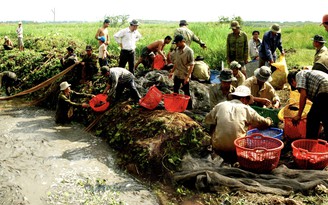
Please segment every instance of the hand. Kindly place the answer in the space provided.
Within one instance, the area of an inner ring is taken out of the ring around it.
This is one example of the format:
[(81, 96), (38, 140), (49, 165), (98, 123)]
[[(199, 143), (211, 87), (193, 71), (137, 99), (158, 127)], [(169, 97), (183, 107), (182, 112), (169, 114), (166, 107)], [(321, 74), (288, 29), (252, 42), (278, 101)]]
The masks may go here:
[(82, 107), (85, 108), (91, 107), (90, 106), (90, 105), (86, 103), (82, 103)]
[(274, 108), (278, 109), (280, 106), (280, 102), (279, 101), (275, 101), (273, 107)]
[(296, 126), (298, 125), (301, 119), (301, 117), (297, 115), (298, 116), (293, 117), (292, 120), (293, 125)]
[(266, 107), (271, 107), (272, 105), (271, 101), (265, 98), (262, 98), (261, 100), (261, 104)]
[(189, 76), (188, 78), (187, 76), (184, 81), (184, 84), (187, 84), (190, 80)]
[(170, 72), (169, 75), (169, 79), (171, 79), (173, 75), (173, 72)]
[(93, 98), (97, 96), (92, 94), (91, 97)]

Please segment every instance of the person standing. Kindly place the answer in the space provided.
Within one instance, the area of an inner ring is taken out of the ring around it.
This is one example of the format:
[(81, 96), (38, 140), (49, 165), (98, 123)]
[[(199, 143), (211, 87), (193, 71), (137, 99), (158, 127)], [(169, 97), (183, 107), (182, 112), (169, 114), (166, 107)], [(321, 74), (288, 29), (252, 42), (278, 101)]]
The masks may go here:
[(62, 58), (60, 60), (62, 66), (61, 70), (63, 70), (74, 64), (78, 61), (77, 56), (74, 52), (74, 48), (71, 46), (70, 46), (66, 48), (67, 52), (67, 54)]
[(318, 137), (320, 122), (322, 122), (324, 128), (325, 140), (328, 139), (328, 96), (328, 74), (321, 71), (313, 70), (291, 70), (288, 75), (287, 78), (292, 90), (298, 90), (300, 94), (299, 101), (299, 106), (298, 115), (294, 116), (292, 120), (294, 124), (298, 124), (300, 122), (302, 115), (307, 99), (311, 100), (313, 103), (310, 110), (307, 115), (306, 130), (306, 138), (313, 139), (317, 139)]
[(17, 35), (18, 39), (18, 46), (20, 51), (23, 51), (24, 50), (23, 35), (23, 31), (22, 22), (19, 22), (18, 24), (18, 28), (16, 30)]
[(98, 58), (96, 54), (94, 53), (91, 45), (87, 45), (85, 51), (86, 52), (83, 56), (82, 54), (82, 60), (80, 63), (82, 67), (82, 79), (80, 79), (84, 82), (87, 81), (91, 81), (93, 80), (93, 76), (97, 74), (98, 73), (98, 69), (97, 64)]
[(108, 64), (107, 57), (109, 53), (108, 53), (107, 49), (107, 45), (105, 44), (106, 38), (103, 36), (102, 36), (98, 38), (99, 46), (98, 60), (99, 64), (100, 67), (105, 66), (109, 65)]
[(268, 66), (271, 66), (272, 73), (275, 69), (271, 64), (275, 62), (277, 58), (276, 53), (276, 49), (278, 48), (282, 56), (283, 55), (285, 54), (283, 47), (282, 46), (281, 30), (279, 25), (277, 24), (273, 24), (270, 29), (270, 30), (264, 33), (262, 43), (260, 46), (259, 51), (259, 58), (260, 56), (259, 63), (259, 67), (261, 67), (268, 63)]
[(71, 83), (70, 85), (67, 81), (63, 81), (65, 82), (60, 83), (60, 93), (58, 96), (57, 106), (56, 107), (55, 122), (59, 124), (65, 124), (70, 122), (72, 118), (73, 114), (74, 107), (81, 107), (85, 108), (90, 107), (89, 104), (85, 103), (78, 103), (71, 101), (72, 98), (77, 97), (95, 97), (94, 95), (90, 94), (79, 93), (74, 91), (70, 89)]
[(314, 56), (314, 63), (312, 69), (314, 70), (318, 70), (328, 73), (328, 50), (326, 46), (324, 45), (326, 41), (325, 40), (321, 35), (315, 35), (313, 39), (312, 38), (314, 48), (315, 46), (316, 52)]
[[(180, 86), (184, 93), (184, 94), (190, 96), (190, 87), (189, 85), (191, 76), (193, 71), (194, 63), (194, 53), (192, 49), (188, 46), (186, 44), (183, 36), (181, 35), (177, 35), (174, 39), (174, 43), (176, 44), (177, 48), (175, 53), (174, 54), (174, 65), (169, 75), (169, 79), (170, 77), (171, 79), (174, 73), (174, 80), (173, 78), (174, 83), (174, 93), (179, 93)], [(192, 100), (190, 97), (188, 104), (187, 109), (192, 109)]]
[(131, 97), (135, 103), (138, 103), (141, 98), (141, 97), (136, 87), (135, 81), (134, 79), (135, 77), (131, 72), (124, 68), (118, 67), (109, 68), (108, 66), (103, 66), (101, 69), (101, 74), (105, 77), (107, 78), (106, 87), (103, 92), (103, 94), (107, 94), (108, 90), (109, 91), (107, 101), (111, 103), (116, 103), (122, 96), (123, 91), (127, 88), (131, 91), (130, 92)]
[(197, 43), (204, 49), (206, 48), (206, 44), (196, 35), (188, 28), (188, 24), (186, 20), (180, 20), (179, 26), (180, 27), (176, 29), (174, 33), (174, 37), (176, 37), (178, 35), (182, 35), (184, 38), (185, 43), (189, 48), (190, 46), (192, 41), (196, 42)]
[(328, 14), (325, 14), (322, 19), (322, 23), (319, 25), (323, 25), (326, 31), (328, 32)]
[(218, 104), (205, 116), (205, 123), (210, 125), (211, 143), (214, 151), (221, 156), (224, 160), (229, 161), (236, 162), (236, 151), (234, 143), (234, 140), (238, 138), (245, 137), (250, 124), (253, 127), (264, 129), (268, 127), (272, 124), (272, 120), (269, 118), (265, 118), (261, 116), (252, 108), (248, 105), (252, 100), (251, 90), (247, 87), (242, 85), (238, 86), (234, 92), (230, 94), (232, 101), (225, 101)]
[(326, 42), (324, 38), (322, 38), (324, 37), (320, 35), (316, 35), (312, 38), (313, 42), (313, 45), (316, 50), (316, 52), (314, 56), (314, 63), (316, 63), (320, 58), (321, 54), (327, 51), (327, 47), (325, 46), (325, 42)]
[(121, 49), (119, 60), (119, 67), (125, 68), (127, 62), (129, 66), (129, 70), (133, 75), (134, 73), (135, 56), (136, 42), (142, 37), (138, 30), (139, 22), (135, 19), (130, 22), (130, 26), (126, 28), (121, 30), (114, 34), (114, 38), (116, 42), (120, 45)]
[(248, 60), (248, 43), (247, 34), (243, 31), (241, 31), (241, 28), (238, 21), (232, 21), (231, 24), (230, 29), (232, 29), (232, 31), (227, 37), (226, 47), (227, 57), (227, 62), (230, 66), (231, 61), (236, 61), (241, 65), (241, 69), (242, 73), (246, 76), (246, 69), (245, 64), (247, 64)]
[(263, 41), (259, 38), (260, 32), (256, 30), (255, 29), (252, 33), (252, 37), (249, 41), (249, 54), (251, 61), (254, 61), (259, 60), (259, 48), (262, 42)]
[(110, 20), (109, 19), (105, 19), (103, 23), (103, 26), (98, 29), (96, 34), (95, 37), (98, 41), (99, 37), (104, 36), (105, 38), (105, 42), (104, 42), (107, 46), (110, 42), (108, 28), (110, 24)]

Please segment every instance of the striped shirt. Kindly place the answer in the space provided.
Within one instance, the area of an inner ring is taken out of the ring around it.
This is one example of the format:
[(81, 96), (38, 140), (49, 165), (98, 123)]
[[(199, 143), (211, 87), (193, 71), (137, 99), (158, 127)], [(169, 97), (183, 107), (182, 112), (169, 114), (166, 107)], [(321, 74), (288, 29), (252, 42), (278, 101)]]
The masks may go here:
[(312, 102), (316, 96), (320, 93), (328, 93), (328, 74), (325, 73), (321, 71), (313, 70), (301, 70), (303, 71), (299, 71), (296, 75), (296, 88), (302, 88), (306, 90), (307, 92), (307, 96)]

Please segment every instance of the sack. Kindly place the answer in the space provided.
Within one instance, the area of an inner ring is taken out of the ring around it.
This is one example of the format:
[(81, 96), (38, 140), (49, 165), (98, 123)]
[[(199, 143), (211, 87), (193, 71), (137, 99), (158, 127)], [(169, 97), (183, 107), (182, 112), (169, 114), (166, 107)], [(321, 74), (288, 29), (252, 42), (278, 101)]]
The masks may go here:
[(277, 68), (272, 74), (272, 81), (270, 82), (273, 87), (277, 90), (281, 90), (282, 89), (284, 85), (287, 81), (288, 70), (286, 62), (285, 57), (281, 55), (278, 60), (277, 62), (270, 64), (273, 66)]

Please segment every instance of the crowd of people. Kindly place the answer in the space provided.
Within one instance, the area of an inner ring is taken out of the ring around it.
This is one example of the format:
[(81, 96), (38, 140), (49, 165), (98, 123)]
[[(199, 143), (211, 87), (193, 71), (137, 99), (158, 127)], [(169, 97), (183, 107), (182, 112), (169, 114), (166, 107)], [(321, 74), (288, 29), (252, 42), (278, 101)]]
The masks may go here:
[[(79, 73), (73, 73), (82, 83), (92, 81), (94, 75), (100, 72), (106, 79), (106, 86), (103, 93), (108, 95), (108, 101), (112, 104), (117, 103), (125, 88), (129, 89), (134, 103), (138, 103), (141, 97), (136, 87), (134, 73), (141, 63), (147, 68), (168, 70), (169, 78), (173, 78), (173, 92), (178, 93), (182, 90), (185, 95), (191, 96), (190, 89), (190, 81), (194, 80), (208, 84), (209, 102), (211, 110), (205, 117), (205, 122), (211, 126), (212, 144), (214, 151), (230, 156), (230, 152), (234, 150), (234, 139), (245, 136), (249, 126), (260, 128), (267, 128), (273, 124), (272, 120), (261, 116), (252, 108), (247, 105), (255, 105), (268, 108), (279, 109), (281, 105), (279, 97), (276, 91), (270, 83), (275, 68), (272, 64), (277, 60), (277, 49), (281, 55), (286, 55), (282, 44), (281, 27), (277, 24), (273, 24), (267, 32), (260, 38), (260, 32), (255, 29), (252, 33), (252, 38), (248, 39), (247, 34), (242, 30), (238, 21), (233, 21), (229, 24), (232, 32), (228, 34), (226, 41), (226, 55), (229, 68), (223, 68), (217, 77), (221, 83), (215, 84), (210, 84), (210, 68), (204, 61), (204, 57), (199, 55), (194, 59), (194, 51), (190, 46), (192, 42), (198, 43), (201, 48), (206, 49), (207, 45), (188, 28), (187, 20), (181, 20), (172, 37), (168, 35), (164, 38), (150, 43), (142, 49), (140, 56), (136, 63), (136, 44), (142, 37), (138, 30), (139, 22), (135, 19), (129, 22), (129, 26), (116, 32), (113, 36), (121, 50), (117, 67), (110, 68), (108, 62), (108, 47), (110, 40), (108, 29), (111, 23), (109, 19), (105, 19), (102, 26), (97, 31), (95, 37), (99, 43), (98, 54), (93, 53), (92, 45), (87, 45), (81, 61), (79, 61), (72, 47), (67, 47), (67, 54), (60, 60), (63, 70), (75, 64), (80, 66)], [(292, 119), (296, 125), (300, 120), (307, 98), (314, 102), (308, 115), (307, 126), (307, 138), (318, 138), (319, 124), (323, 122), (323, 127), (328, 127), (328, 122), (327, 118), (328, 110), (325, 105), (328, 101), (328, 50), (324, 45), (326, 41), (323, 36), (315, 35), (312, 40), (316, 50), (312, 70), (292, 71), (288, 74), (288, 82), (292, 89), (298, 89), (300, 94), (298, 114)], [(85, 103), (76, 103), (72, 101), (72, 96), (87, 97), (92, 98), (96, 95), (79, 93), (70, 89), (71, 84), (65, 80), (60, 85), (56, 115), (56, 123), (68, 123), (73, 113), (72, 106), (90, 107)], [(22, 22), (18, 24), (17, 33), (19, 50), (24, 50)], [(258, 66), (251, 77), (246, 75), (246, 65), (250, 62), (257, 62)], [(13, 43), (6, 35), (3, 49), (9, 50), (13, 48)], [(328, 15), (323, 15), (322, 26), (328, 31)], [(3, 84), (9, 74), (4, 72), (0, 74)], [(187, 109), (192, 110), (194, 99), (190, 98)], [(166, 55), (163, 48), (172, 42), (170, 50)], [(324, 130), (326, 138), (328, 135), (328, 128)], [(10, 90), (6, 89), (6, 93), (10, 96)], [(11, 84), (6, 83), (6, 87), (10, 88)]]

